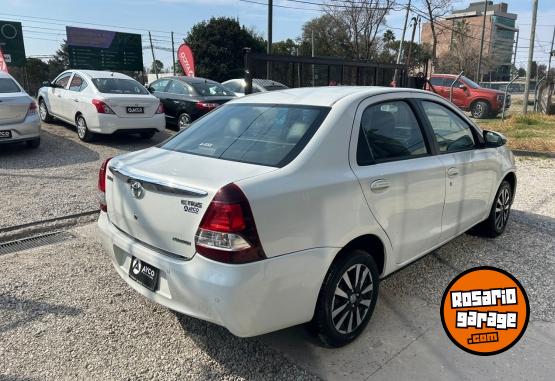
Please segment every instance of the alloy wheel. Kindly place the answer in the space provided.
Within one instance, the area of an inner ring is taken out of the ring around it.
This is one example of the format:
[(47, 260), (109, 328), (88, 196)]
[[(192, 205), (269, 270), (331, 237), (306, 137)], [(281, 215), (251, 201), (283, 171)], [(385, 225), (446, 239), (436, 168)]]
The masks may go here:
[(45, 101), (41, 101), (39, 107), (39, 111), (41, 119), (41, 120), (45, 121), (47, 117), (48, 113), (46, 106), (44, 102)]
[(331, 315), (333, 324), (338, 332), (344, 334), (348, 334), (354, 331), (362, 324), (371, 304), (373, 289), (374, 284), (370, 270), (365, 264), (355, 264), (345, 271), (337, 284), (332, 302), (332, 311)]
[(507, 222), (509, 216), (511, 199), (509, 189), (505, 187), (500, 192), (496, 201), (495, 214), (495, 225), (497, 230), (502, 230)]
[(188, 128), (191, 123), (191, 119), (189, 115), (185, 114), (183, 114), (179, 117), (178, 124), (179, 129), (184, 129)]
[(77, 120), (77, 130), (78, 136), (82, 139), (84, 139), (86, 135), (87, 131), (87, 127), (84, 118), (80, 117)]
[(474, 116), (481, 116), (483, 113), (484, 112), (483, 107), (482, 105), (478, 103), (474, 107)]

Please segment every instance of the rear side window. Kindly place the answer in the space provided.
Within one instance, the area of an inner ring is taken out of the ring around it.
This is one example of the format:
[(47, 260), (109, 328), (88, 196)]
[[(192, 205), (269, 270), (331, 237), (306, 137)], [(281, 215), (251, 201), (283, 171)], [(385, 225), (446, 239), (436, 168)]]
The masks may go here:
[(15, 81), (10, 78), (0, 78), (0, 93), (17, 93), (21, 92), (21, 90)]
[(113, 78), (95, 78), (91, 80), (100, 93), (117, 94), (139, 94), (144, 95), (149, 94), (147, 90), (140, 83), (136, 81), (131, 79)]
[(186, 153), (248, 163), (277, 167), (281, 167), (293, 160), (309, 141), (320, 125), (329, 111), (329, 108), (308, 106), (284, 105), (240, 104), (236, 105), (226, 105), (208, 114), (194, 123), (188, 128), (171, 139), (160, 148)]
[(233, 96), (234, 94), (219, 83), (208, 81), (202, 82), (189, 83), (200, 96)]
[(416, 118), (409, 105), (402, 101), (393, 101), (370, 106), (362, 114), (360, 134), (364, 139), (359, 138), (357, 157), (359, 165), (368, 164), (368, 152), (373, 162), (379, 162), (408, 159), (428, 154), (422, 131)]
[(452, 111), (437, 103), (426, 101), (422, 101), (424, 111), (434, 132), (435, 139), (439, 147), (440, 152), (456, 152), (475, 148), (475, 142), (471, 127)]

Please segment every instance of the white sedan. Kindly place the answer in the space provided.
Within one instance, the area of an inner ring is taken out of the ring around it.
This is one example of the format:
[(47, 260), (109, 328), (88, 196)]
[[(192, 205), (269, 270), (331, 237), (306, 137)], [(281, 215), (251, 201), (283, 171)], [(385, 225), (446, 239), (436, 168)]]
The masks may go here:
[(145, 138), (150, 138), (157, 132), (165, 130), (165, 118), (163, 106), (157, 98), (152, 95), (138, 82), (130, 77), (120, 73), (85, 70), (69, 70), (60, 74), (52, 83), (46, 81), (38, 94), (39, 110), (41, 118), (44, 122), (50, 122), (54, 117), (76, 126), (79, 138), (84, 141), (91, 141), (95, 134), (112, 134), (116, 132), (138, 133)]
[(0, 71), (0, 144), (22, 142), (26, 142), (27, 146), (31, 148), (37, 148), (40, 144), (40, 120), (37, 113), (37, 104), (24, 90), (11, 75)]
[(472, 228), (488, 236), (499, 236), (506, 227), (516, 185), (514, 160), (503, 135), (478, 129), (460, 110), (442, 98), (429, 92), (407, 89), (347, 87), (295, 89), (263, 93), (230, 101), (161, 145), (107, 160), (99, 172), (101, 211), (98, 223), (103, 244), (120, 276), (140, 294), (171, 309), (224, 326), (237, 336), (252, 336), (307, 322), (327, 345), (340, 346), (352, 341), (363, 331), (376, 305), (380, 278), (390, 274)]

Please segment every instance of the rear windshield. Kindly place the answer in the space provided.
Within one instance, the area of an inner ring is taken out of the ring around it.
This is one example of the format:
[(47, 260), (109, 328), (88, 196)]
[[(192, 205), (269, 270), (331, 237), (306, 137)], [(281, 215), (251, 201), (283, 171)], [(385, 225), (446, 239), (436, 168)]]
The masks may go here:
[(207, 82), (195, 82), (190, 84), (200, 96), (234, 96), (234, 93), (233, 93), (220, 84), (215, 82), (211, 82), (205, 81)]
[(103, 93), (114, 94), (149, 94), (147, 90), (140, 83), (136, 81), (131, 79), (111, 78), (95, 78), (91, 80), (99, 92)]
[(186, 153), (234, 161), (243, 162), (275, 167), (282, 167), (295, 158), (312, 137), (328, 113), (330, 108), (322, 107), (287, 105), (246, 104), (224, 105), (195, 122), (191, 126), (168, 141), (160, 148)]
[(21, 92), (21, 90), (15, 81), (10, 78), (0, 78), (0, 93), (17, 93)]

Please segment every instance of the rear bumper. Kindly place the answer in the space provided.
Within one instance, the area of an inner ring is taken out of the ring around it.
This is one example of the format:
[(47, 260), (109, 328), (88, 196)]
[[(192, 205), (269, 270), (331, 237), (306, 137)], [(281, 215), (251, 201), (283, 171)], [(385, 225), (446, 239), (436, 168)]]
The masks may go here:
[(117, 131), (134, 130), (155, 130), (159, 132), (164, 131), (165, 127), (165, 114), (156, 114), (152, 117), (123, 118), (116, 115), (104, 114), (97, 114), (90, 118), (86, 118), (88, 129), (93, 132), (101, 134), (112, 134)]
[(0, 131), (12, 131), (12, 138), (8, 139), (0, 139), (0, 144), (12, 143), (36, 139), (36, 138), (40, 137), (40, 131), (41, 127), (40, 120), (38, 114), (34, 114), (36, 115), (27, 116), (25, 120), (20, 123), (4, 125), (0, 125)]
[[(317, 298), (324, 277), (337, 250), (333, 248), (318, 248), (272, 258), (257, 262), (240, 265), (229, 265), (213, 261), (197, 254), (185, 261), (166, 256), (142, 244), (118, 230), (110, 221), (106, 213), (101, 212), (98, 224), (104, 248), (108, 253), (118, 274), (136, 291), (153, 301), (176, 311), (223, 326), (236, 336), (245, 337), (262, 334), (306, 322), (312, 319)], [(158, 290), (153, 292), (133, 280), (128, 275), (132, 255), (160, 269)]]

